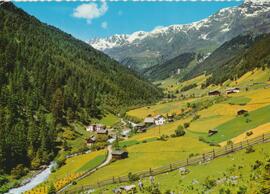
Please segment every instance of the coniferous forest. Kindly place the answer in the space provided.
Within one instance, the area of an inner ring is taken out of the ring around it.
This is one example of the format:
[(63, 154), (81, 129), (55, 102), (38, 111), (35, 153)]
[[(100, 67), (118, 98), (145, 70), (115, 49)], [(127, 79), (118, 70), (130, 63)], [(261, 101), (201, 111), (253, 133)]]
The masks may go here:
[(115, 113), (119, 113), (127, 107), (153, 102), (160, 98), (162, 94), (156, 87), (136, 75), (112, 59), (83, 42), (78, 40), (54, 27), (41, 23), (35, 17), (30, 16), (20, 9), (16, 8), (12, 3), (3, 3), (0, 8), (0, 165), (1, 173), (20, 173), (22, 168), (26, 167), (32, 169), (39, 168), (42, 164), (47, 164), (57, 155), (57, 145), (62, 142), (57, 139), (57, 128), (76, 120), (86, 124), (91, 122), (91, 118), (101, 117), (104, 110)]

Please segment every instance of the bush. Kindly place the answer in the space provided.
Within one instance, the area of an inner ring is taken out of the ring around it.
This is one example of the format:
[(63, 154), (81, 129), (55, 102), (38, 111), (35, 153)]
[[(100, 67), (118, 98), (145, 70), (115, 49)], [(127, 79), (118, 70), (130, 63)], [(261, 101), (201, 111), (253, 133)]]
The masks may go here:
[(0, 175), (0, 187), (5, 184), (9, 182), (9, 179), (8, 181), (7, 177)]
[(130, 171), (128, 174), (128, 177), (130, 182), (134, 182), (139, 180), (139, 176), (131, 173)]
[(252, 131), (248, 131), (246, 134), (248, 136), (250, 136), (254, 133)]
[(49, 188), (47, 194), (56, 194), (56, 189), (53, 183), (51, 183)]
[(166, 141), (168, 140), (169, 136), (168, 135), (164, 135), (164, 134), (160, 136), (157, 140)]
[(158, 186), (158, 184), (154, 184), (152, 185), (151, 185), (147, 187), (145, 187), (145, 190), (150, 193), (153, 194), (161, 194), (161, 192)]
[(197, 115), (197, 114), (193, 116), (192, 121), (198, 120), (200, 117), (200, 115)]
[(211, 177), (207, 177), (204, 182), (203, 185), (206, 189), (210, 189), (214, 187), (215, 185), (216, 187), (216, 181), (215, 180), (210, 178)]
[(22, 177), (28, 173), (28, 169), (26, 168), (21, 164), (17, 165), (14, 169), (11, 170), (11, 175), (16, 179), (18, 179)]
[(262, 163), (264, 162), (262, 162), (258, 160), (256, 160), (254, 165), (252, 165), (252, 169), (255, 170), (264, 164)]
[(175, 131), (175, 136), (177, 137), (186, 135), (185, 134), (185, 132), (182, 125), (178, 126), (178, 127)]
[(250, 153), (255, 152), (255, 150), (252, 146), (248, 146), (246, 149), (246, 153)]
[(188, 123), (184, 123), (184, 128), (188, 128), (190, 125), (190, 123), (186, 122)]
[(59, 168), (65, 164), (66, 160), (67, 159), (63, 156), (60, 156), (60, 157), (56, 159), (57, 168)]
[(210, 142), (209, 145), (212, 146), (219, 146), (219, 144), (215, 142)]
[(238, 192), (237, 190), (237, 194), (246, 194), (247, 192), (247, 187), (245, 186), (240, 186)]
[(200, 136), (199, 139), (199, 141), (206, 143), (211, 143), (204, 138), (205, 137)]

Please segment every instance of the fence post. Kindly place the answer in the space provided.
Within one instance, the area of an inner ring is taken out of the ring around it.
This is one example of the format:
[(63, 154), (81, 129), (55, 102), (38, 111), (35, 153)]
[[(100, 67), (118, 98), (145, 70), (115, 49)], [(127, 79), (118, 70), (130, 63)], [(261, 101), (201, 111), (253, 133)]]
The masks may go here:
[(231, 147), (231, 151), (233, 152), (234, 151), (234, 147), (232, 142)]
[(115, 183), (115, 180), (114, 175), (112, 179), (113, 183)]
[(172, 164), (170, 164), (170, 171), (172, 171)]
[(247, 138), (247, 144), (249, 147), (249, 142)]
[(212, 156), (214, 160), (215, 157), (215, 150), (213, 148)]
[(152, 174), (152, 169), (150, 167), (149, 172), (151, 176)]
[(241, 149), (243, 149), (243, 142), (241, 140)]
[(119, 176), (118, 179), (119, 183), (121, 183), (121, 180)]
[(189, 160), (188, 157), (186, 163), (187, 161), (187, 165), (189, 165)]
[(225, 151), (227, 154), (227, 144), (225, 147)]
[(263, 143), (265, 139), (264, 137), (264, 134), (262, 134), (262, 139)]

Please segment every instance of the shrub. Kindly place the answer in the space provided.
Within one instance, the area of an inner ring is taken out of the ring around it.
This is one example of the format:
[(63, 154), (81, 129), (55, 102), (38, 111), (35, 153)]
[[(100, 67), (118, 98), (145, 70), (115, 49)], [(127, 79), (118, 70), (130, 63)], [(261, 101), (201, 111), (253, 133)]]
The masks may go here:
[(227, 145), (232, 145), (234, 143), (230, 140), (228, 140), (227, 143)]
[(215, 142), (210, 142), (209, 145), (212, 146), (219, 146), (219, 144)]
[(190, 125), (190, 123), (186, 122), (188, 123), (184, 123), (184, 128), (188, 128)]
[(47, 194), (56, 194), (56, 189), (53, 183), (51, 183), (49, 188)]
[(262, 163), (264, 162), (262, 162), (258, 160), (256, 160), (254, 165), (252, 165), (252, 169), (255, 170), (264, 164)]
[(237, 190), (237, 194), (243, 194), (247, 193), (247, 187), (245, 186), (240, 186), (238, 192)]
[(193, 116), (192, 121), (198, 120), (200, 117), (200, 115), (197, 115), (197, 114)]
[(178, 137), (186, 135), (185, 134), (185, 132), (182, 126), (180, 124), (181, 128), (178, 127), (175, 131), (175, 136)]
[(158, 184), (154, 184), (152, 185), (151, 185), (147, 187), (145, 187), (145, 190), (150, 193), (153, 194), (161, 194), (161, 192), (158, 186)]
[(248, 131), (246, 134), (248, 136), (250, 136), (254, 133), (252, 131)]
[(246, 153), (250, 153), (255, 152), (254, 148), (252, 146), (248, 146), (246, 149)]
[(251, 119), (248, 118), (244, 121), (247, 123), (251, 122)]
[(28, 169), (26, 168), (21, 164), (17, 165), (14, 169), (11, 170), (11, 174), (15, 179), (19, 179), (20, 178), (28, 173)]
[(206, 143), (211, 143), (204, 138), (205, 137), (200, 136), (199, 139), (199, 141)]
[(131, 173), (130, 171), (128, 174), (129, 181), (132, 182), (139, 180), (139, 176)]
[(249, 113), (247, 112), (245, 112), (243, 116), (245, 117), (249, 116)]
[(167, 141), (169, 137), (170, 136), (166, 135), (163, 134), (157, 139), (163, 141)]
[(57, 168), (59, 168), (65, 164), (66, 160), (67, 159), (63, 156), (59, 156), (61, 157), (57, 158), (56, 162), (57, 164)]
[(5, 184), (9, 182), (9, 179), (8, 181), (7, 177), (0, 175), (0, 187)]
[(214, 187), (215, 185), (216, 187), (216, 181), (215, 180), (210, 178), (211, 177), (207, 177), (204, 182), (203, 185), (206, 189), (210, 189)]

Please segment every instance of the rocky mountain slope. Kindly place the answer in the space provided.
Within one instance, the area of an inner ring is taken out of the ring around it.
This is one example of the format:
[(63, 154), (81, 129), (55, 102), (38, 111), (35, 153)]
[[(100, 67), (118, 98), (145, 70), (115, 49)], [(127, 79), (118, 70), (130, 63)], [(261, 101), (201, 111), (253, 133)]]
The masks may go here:
[(166, 27), (156, 29), (150, 32), (139, 31), (129, 35), (115, 35), (110, 37), (91, 40), (88, 42), (95, 48), (101, 50), (120, 62), (134, 69), (139, 70), (158, 64), (164, 63), (164, 62), (177, 56), (182, 53), (189, 52), (197, 52), (206, 53), (213, 50), (225, 42), (241, 34), (251, 31), (256, 34), (265, 33), (270, 31), (270, 2), (266, 1), (246, 0), (243, 4), (237, 7), (224, 8), (207, 18), (200, 21), (189, 24), (179, 25), (173, 25)]

